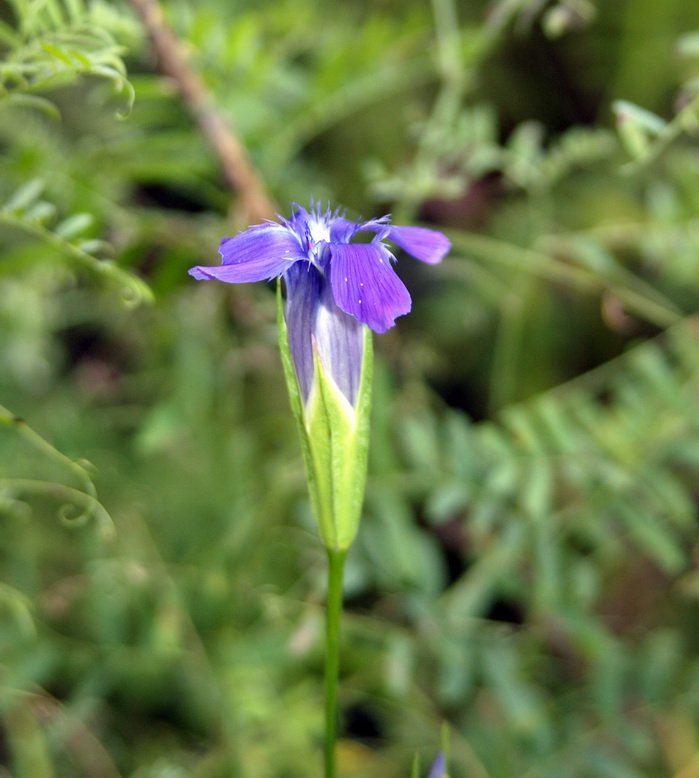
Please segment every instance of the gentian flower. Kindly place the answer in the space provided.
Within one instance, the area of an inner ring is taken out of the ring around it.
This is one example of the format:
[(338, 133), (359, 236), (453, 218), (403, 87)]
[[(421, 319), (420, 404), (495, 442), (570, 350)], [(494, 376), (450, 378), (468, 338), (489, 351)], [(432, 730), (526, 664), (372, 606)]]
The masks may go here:
[[(361, 222), (351, 222), (340, 212), (311, 207), (310, 212), (297, 204), (291, 218), (254, 226), (234, 237), (223, 238), (219, 250), (223, 260), (220, 266), (196, 266), (189, 271), (195, 278), (240, 283), (283, 278), (286, 286), (286, 305), (283, 312), (278, 294), (278, 319), (283, 362), (293, 409), (299, 423), (307, 469), (311, 499), (325, 546), (337, 550), (347, 549), (356, 534), (363, 496), (366, 468), (371, 380), (371, 341), (369, 329), (381, 334), (394, 325), (396, 318), (411, 311), (411, 297), (391, 266), (395, 258), (385, 241), (389, 241), (421, 261), (431, 264), (441, 261), (451, 244), (442, 233), (422, 227), (393, 227), (388, 216)], [(359, 233), (373, 234), (369, 242), (352, 242)]]
[[(292, 356), (304, 401), (308, 400), (314, 377), (314, 350), (351, 405), (355, 404), (358, 392), (363, 346), (362, 323), (381, 334), (394, 325), (396, 318), (411, 310), (411, 296), (392, 268), (394, 257), (384, 241), (389, 240), (416, 258), (430, 264), (439, 262), (450, 248), (450, 241), (440, 232), (426, 228), (392, 226), (388, 216), (363, 222), (351, 222), (338, 212), (322, 211), (317, 206), (309, 212), (297, 204), (293, 216), (278, 223), (270, 222), (255, 226), (236, 236), (223, 239), (219, 249), (223, 264), (215, 267), (196, 266), (189, 271), (196, 279), (215, 279), (230, 283), (261, 281), (283, 276), (287, 289), (286, 319)], [(354, 237), (363, 232), (375, 234), (370, 242), (352, 243)]]

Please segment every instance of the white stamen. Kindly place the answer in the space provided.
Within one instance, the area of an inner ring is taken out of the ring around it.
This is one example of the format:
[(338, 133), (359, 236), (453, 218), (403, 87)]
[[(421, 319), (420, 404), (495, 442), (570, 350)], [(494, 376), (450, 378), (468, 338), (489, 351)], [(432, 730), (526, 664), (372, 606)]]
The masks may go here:
[(323, 218), (317, 219), (309, 214), (309, 218), (307, 222), (311, 238), (313, 244), (317, 243), (321, 241), (330, 242), (330, 234), (329, 223)]

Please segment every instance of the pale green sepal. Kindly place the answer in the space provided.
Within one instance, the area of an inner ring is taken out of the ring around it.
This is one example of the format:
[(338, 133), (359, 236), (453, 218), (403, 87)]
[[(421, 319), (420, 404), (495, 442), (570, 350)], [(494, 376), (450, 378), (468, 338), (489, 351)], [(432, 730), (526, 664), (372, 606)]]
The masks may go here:
[(371, 331), (365, 327), (362, 375), (356, 409), (351, 406), (323, 365), (316, 351), (314, 383), (306, 410), (306, 421), (309, 446), (313, 464), (319, 509), (317, 516), (321, 538), (326, 546), (335, 550), (347, 550), (357, 534), (364, 495), (368, 454), (372, 359)]
[(282, 362), (292, 408), (299, 427), (312, 507), (317, 521), (321, 538), (327, 548), (339, 551), (348, 549), (355, 537), (358, 529), (365, 489), (369, 435), (373, 359), (371, 331), (365, 326), (362, 372), (356, 408), (352, 407), (325, 369), (316, 351), (314, 382), (307, 404), (303, 403), (291, 355), (280, 287), (278, 284), (277, 297), (277, 315)]
[(303, 404), (290, 350), (287, 327), (284, 312), (284, 303), (282, 295), (282, 280), (278, 277), (276, 294), (278, 335), (283, 369), (293, 413), (302, 432), (304, 429), (303, 412)]

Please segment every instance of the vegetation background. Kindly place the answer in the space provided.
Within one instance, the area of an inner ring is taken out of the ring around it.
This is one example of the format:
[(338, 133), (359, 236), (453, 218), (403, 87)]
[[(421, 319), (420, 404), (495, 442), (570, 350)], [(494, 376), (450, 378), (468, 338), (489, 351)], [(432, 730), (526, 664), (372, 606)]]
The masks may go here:
[[(414, 295), (414, 313), (376, 341), (377, 356), (373, 438), (365, 519), (349, 561), (343, 659), (343, 776), (407, 777), (417, 751), (424, 773), (448, 728), (450, 775), (460, 778), (684, 778), (699, 777), (699, 319), (699, 5), (691, 0), (452, 0), (234, 0), (164, 0), (160, 18), (146, 0), (8, 0), (0, 8), (0, 775), (15, 778), (289, 778), (321, 775), (323, 555), (310, 516), (300, 455), (277, 356), (273, 288), (196, 283), (185, 272), (194, 264), (216, 264), (218, 240), (257, 220), (270, 201), (343, 204), (351, 217), (393, 213), (396, 222), (434, 224), (449, 234), (455, 248), (441, 266), (397, 265)], [(252, 165), (232, 192), (230, 160), (215, 142), (223, 137), (245, 147)]]

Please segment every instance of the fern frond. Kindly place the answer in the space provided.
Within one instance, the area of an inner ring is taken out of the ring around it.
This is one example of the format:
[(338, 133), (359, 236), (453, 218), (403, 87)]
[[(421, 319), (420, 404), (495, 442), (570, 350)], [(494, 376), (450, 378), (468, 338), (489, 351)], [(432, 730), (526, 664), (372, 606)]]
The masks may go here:
[[(429, 520), (439, 523), (461, 514), (480, 561), (476, 565), (489, 567), (489, 553), (501, 553), (505, 529), (520, 526), (519, 547), (500, 572), (511, 579), (531, 575), (535, 588), (551, 586), (541, 580), (545, 572), (573, 568), (590, 552), (617, 563), (633, 548), (669, 574), (678, 574), (688, 563), (688, 535), (695, 521), (695, 487), (699, 466), (699, 327), (696, 320), (685, 320), (658, 339), (639, 345), (591, 377), (586, 376), (522, 403), (504, 408), (498, 420), (469, 425), (462, 415), (452, 412), (436, 426), (413, 420), (403, 430), (403, 449), (414, 466), (414, 483), (423, 482)], [(499, 585), (493, 580), (490, 594)]]
[[(0, 65), (0, 103), (33, 105), (45, 109), (47, 100), (36, 94), (73, 82), (83, 76), (94, 76), (111, 82), (116, 92), (125, 95), (128, 113), (136, 96), (128, 78), (122, 56), (124, 50), (101, 20), (101, 15), (79, 0), (64, 3), (57, 0), (46, 0), (42, 3), (28, 3), (14, 0), (13, 5), (17, 21), (15, 29), (5, 23), (0, 28), (0, 37), (8, 48)], [(34, 101), (18, 100), (19, 97), (32, 97)]]
[[(0, 208), (0, 223), (20, 230), (51, 245), (58, 255), (68, 260), (76, 267), (85, 270), (103, 280), (120, 288), (127, 304), (135, 305), (152, 300), (152, 293), (148, 285), (136, 276), (120, 268), (110, 261), (99, 256), (111, 250), (110, 244), (85, 234), (94, 218), (88, 213), (76, 213), (61, 221), (56, 220), (57, 208), (50, 202), (41, 199), (45, 184), (42, 179), (32, 179), (14, 192)], [(0, 262), (0, 275), (3, 266)]]
[(573, 127), (565, 132), (552, 144), (546, 149), (543, 144), (543, 131), (531, 122), (526, 122), (515, 130), (505, 149), (503, 171), (511, 180), (524, 189), (542, 190), (549, 189), (576, 170), (584, 168), (611, 157), (617, 148), (617, 141), (609, 130), (597, 128)]

